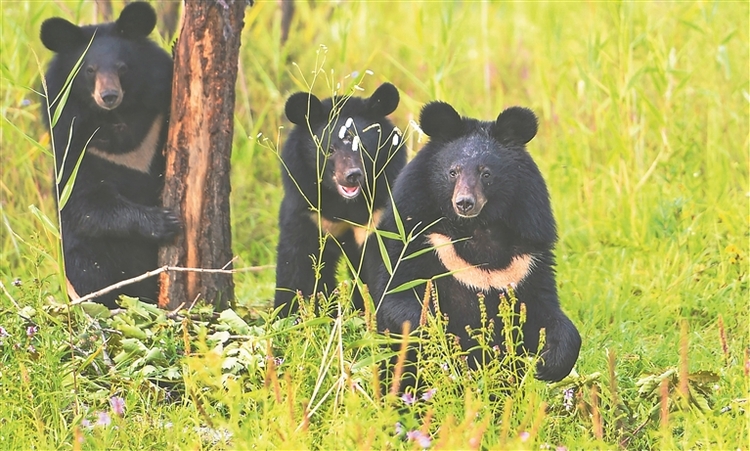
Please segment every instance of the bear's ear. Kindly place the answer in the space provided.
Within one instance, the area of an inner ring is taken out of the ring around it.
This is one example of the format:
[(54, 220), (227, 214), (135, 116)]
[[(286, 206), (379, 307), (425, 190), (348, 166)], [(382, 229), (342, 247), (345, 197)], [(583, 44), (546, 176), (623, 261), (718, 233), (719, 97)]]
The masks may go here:
[(536, 134), (538, 128), (536, 115), (529, 109), (521, 107), (510, 107), (502, 112), (498, 117), (492, 127), (491, 132), (494, 137), (502, 142), (504, 141), (525, 144), (529, 142)]
[(145, 37), (149, 35), (155, 27), (157, 18), (154, 9), (150, 4), (143, 2), (134, 2), (127, 5), (122, 11), (116, 22), (117, 30), (124, 36), (128, 38), (134, 38)]
[(420, 127), (424, 133), (432, 138), (451, 139), (460, 135), (463, 131), (464, 126), (462, 118), (450, 104), (438, 101), (434, 101), (424, 106), (420, 115)]
[(367, 99), (366, 104), (369, 111), (373, 116), (386, 116), (391, 113), (397, 108), (400, 99), (398, 90), (395, 86), (389, 83), (384, 83), (378, 87), (371, 97)]
[(290, 96), (285, 105), (285, 113), (287, 117), (293, 124), (298, 125), (307, 124), (309, 119), (309, 124), (312, 125), (327, 120), (327, 116), (324, 111), (321, 101), (314, 95), (310, 93), (299, 92)]
[(45, 20), (41, 27), (40, 37), (43, 44), (50, 50), (54, 52), (64, 52), (85, 44), (85, 38), (82, 29), (76, 25), (62, 18), (56, 17)]

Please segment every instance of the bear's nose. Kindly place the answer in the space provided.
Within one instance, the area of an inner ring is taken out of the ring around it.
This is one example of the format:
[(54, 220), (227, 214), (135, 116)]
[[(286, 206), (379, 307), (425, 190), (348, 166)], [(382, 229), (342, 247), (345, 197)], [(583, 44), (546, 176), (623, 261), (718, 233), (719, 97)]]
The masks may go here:
[(475, 200), (470, 196), (461, 196), (456, 199), (455, 205), (460, 213), (465, 214), (469, 212), (474, 208), (475, 204)]
[(119, 92), (114, 90), (109, 90), (107, 91), (106, 91), (101, 94), (101, 98), (105, 105), (110, 106), (114, 105), (118, 100), (119, 98)]
[(360, 184), (362, 176), (362, 173), (361, 169), (357, 168), (353, 168), (346, 172), (346, 181), (351, 184), (353, 185)]

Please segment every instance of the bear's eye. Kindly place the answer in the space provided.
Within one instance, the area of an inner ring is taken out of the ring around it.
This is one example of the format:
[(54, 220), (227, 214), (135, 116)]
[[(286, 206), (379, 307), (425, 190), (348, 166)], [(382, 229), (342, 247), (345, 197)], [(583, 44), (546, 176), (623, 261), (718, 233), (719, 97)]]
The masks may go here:
[(95, 70), (93, 66), (88, 66), (86, 69), (86, 74), (89, 75), (93, 75), (95, 72)]
[(449, 171), (449, 175), (451, 178), (455, 178), (457, 175), (457, 171), (454, 169), (450, 169)]
[(482, 177), (486, 179), (490, 178), (491, 174), (489, 171), (485, 171), (482, 173)]
[(121, 75), (127, 72), (128, 70), (128, 69), (127, 65), (123, 63), (119, 63), (117, 66), (118, 73)]

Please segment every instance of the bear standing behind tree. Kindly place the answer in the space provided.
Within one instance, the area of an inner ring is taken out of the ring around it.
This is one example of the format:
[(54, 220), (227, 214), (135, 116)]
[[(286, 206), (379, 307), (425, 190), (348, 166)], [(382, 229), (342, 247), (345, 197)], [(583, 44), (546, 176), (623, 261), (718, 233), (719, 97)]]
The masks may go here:
[[(560, 308), (555, 281), (553, 249), (556, 241), (556, 229), (545, 181), (524, 145), (535, 136), (537, 129), (536, 116), (529, 110), (517, 106), (503, 111), (494, 122), (463, 118), (448, 104), (434, 101), (423, 108), (420, 119), (422, 129), (431, 140), (402, 171), (393, 192), (395, 208), (407, 234), (413, 231), (416, 237), (403, 253), (403, 241), (384, 239), (394, 273), (392, 277), (381, 263), (378, 280), (372, 287), (373, 299), (378, 306), (378, 330), (401, 333), (404, 321), (410, 321), (411, 331), (419, 325), (425, 284), (409, 290), (386, 294), (390, 290), (412, 281), (433, 279), (441, 312), (448, 317), (447, 330), (459, 338), (461, 347), (466, 351), (478, 345), (467, 333), (466, 326), (476, 329), (481, 326), (478, 292), (484, 295), (488, 318), (497, 318), (499, 298), (509, 286), (514, 286), (518, 300), (526, 305), (526, 321), (523, 327), (523, 350), (537, 353), (541, 328), (546, 328), (546, 341), (536, 373), (537, 379), (559, 381), (569, 373), (577, 359), (581, 341), (575, 326)], [(397, 233), (398, 229), (392, 207), (384, 213), (379, 229)], [(501, 325), (495, 320), (495, 336), (492, 345), (502, 345)], [(481, 361), (481, 351), (473, 350), (469, 357), (470, 366)], [(418, 256), (398, 262), (401, 256)]]
[[(285, 107), (286, 116), (295, 125), (282, 151), (282, 178), (285, 192), (279, 215), (280, 234), (277, 252), (275, 307), (283, 306), (282, 316), (296, 311), (295, 297), (298, 290), (307, 297), (316, 292), (331, 292), (336, 286), (335, 273), (342, 250), (355, 270), (359, 269), (362, 252), (368, 233), (389, 201), (389, 188), (405, 164), (406, 157), (401, 136), (386, 116), (395, 110), (399, 102), (399, 93), (393, 85), (384, 82), (369, 98), (338, 97), (321, 100), (311, 94), (299, 92), (290, 96)], [(317, 260), (322, 255), (320, 279), (316, 281), (313, 258)], [(355, 308), (363, 308), (362, 296), (356, 290), (353, 296)], [(326, 238), (322, 254), (320, 250), (321, 236)]]
[[(56, 53), (45, 75), (48, 93), (44, 114), (47, 124), (62, 101), (60, 95), (65, 82), (81, 55), (85, 53), (60, 116), (52, 131), (56, 165), (61, 178), (56, 187), (59, 194), (68, 183), (80, 156), (84, 152), (70, 196), (61, 211), (63, 245), (67, 278), (76, 293), (83, 295), (156, 268), (158, 245), (176, 235), (179, 229), (179, 221), (175, 214), (158, 206), (163, 182), (164, 160), (163, 154), (171, 96), (172, 61), (169, 55), (148, 38), (156, 23), (156, 14), (148, 3), (137, 2), (126, 5), (116, 22), (80, 27), (62, 18), (50, 18), (41, 25), (41, 40), (46, 47)], [(158, 283), (154, 277), (95, 299), (113, 309), (116, 298), (123, 293), (150, 301), (156, 301)]]

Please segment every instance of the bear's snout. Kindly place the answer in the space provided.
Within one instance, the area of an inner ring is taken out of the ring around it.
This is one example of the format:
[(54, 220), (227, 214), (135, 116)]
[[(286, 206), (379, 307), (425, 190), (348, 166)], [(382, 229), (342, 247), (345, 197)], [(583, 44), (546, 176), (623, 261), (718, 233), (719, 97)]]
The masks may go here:
[(363, 171), (361, 161), (361, 155), (352, 151), (336, 148), (333, 156), (334, 164), (334, 181), (337, 187), (339, 194), (346, 199), (354, 199), (360, 194), (363, 177)]
[(472, 218), (479, 215), (487, 201), (483, 191), (481, 183), (473, 177), (465, 176), (461, 174), (456, 182), (452, 199), (454, 211), (459, 217)]
[(95, 103), (101, 108), (107, 110), (112, 110), (116, 108), (122, 103), (123, 97), (123, 92), (118, 75), (113, 73), (97, 73), (93, 95)]

